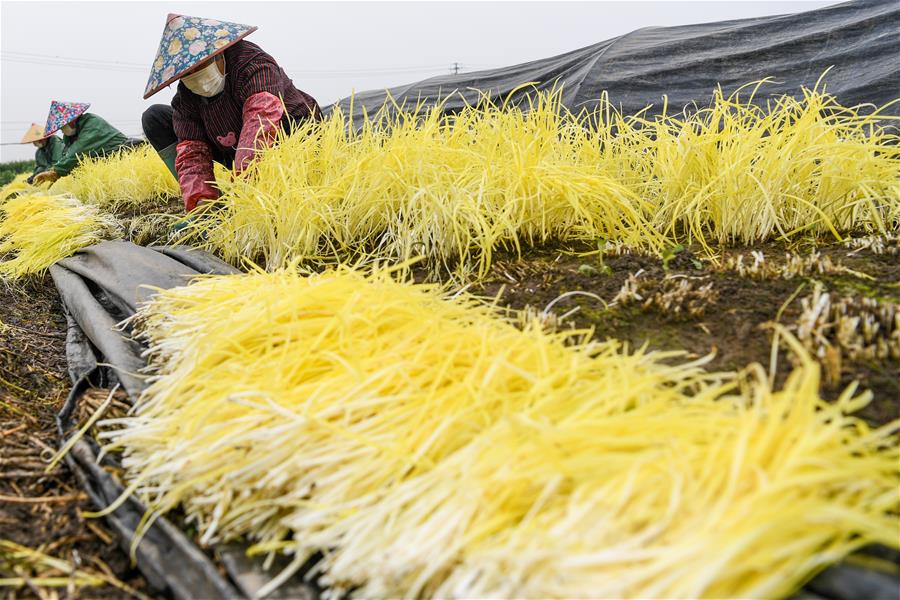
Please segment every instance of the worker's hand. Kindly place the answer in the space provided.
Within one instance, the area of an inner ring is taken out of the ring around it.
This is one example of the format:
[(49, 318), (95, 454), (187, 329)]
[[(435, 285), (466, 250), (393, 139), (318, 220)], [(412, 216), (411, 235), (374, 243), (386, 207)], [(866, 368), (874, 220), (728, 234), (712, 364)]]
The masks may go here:
[(50, 170), (40, 173), (34, 178), (33, 182), (36, 186), (44, 183), (52, 183), (58, 180), (60, 176), (55, 170), (51, 169)]

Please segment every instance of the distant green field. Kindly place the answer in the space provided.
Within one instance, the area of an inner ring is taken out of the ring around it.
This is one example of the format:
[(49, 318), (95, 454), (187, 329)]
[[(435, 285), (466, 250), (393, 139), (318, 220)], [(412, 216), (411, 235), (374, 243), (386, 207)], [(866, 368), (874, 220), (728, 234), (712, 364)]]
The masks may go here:
[(0, 185), (5, 185), (8, 183), (17, 175), (24, 172), (31, 172), (34, 168), (35, 164), (34, 160), (27, 160), (23, 161), (17, 161), (0, 163)]

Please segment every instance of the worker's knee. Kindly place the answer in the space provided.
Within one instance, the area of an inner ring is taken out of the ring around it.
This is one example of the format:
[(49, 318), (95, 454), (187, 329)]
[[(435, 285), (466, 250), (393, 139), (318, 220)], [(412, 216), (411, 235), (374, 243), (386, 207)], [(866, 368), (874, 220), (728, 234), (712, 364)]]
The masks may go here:
[(143, 112), (141, 121), (144, 134), (147, 139), (155, 149), (160, 150), (178, 141), (174, 129), (172, 118), (173, 111), (170, 105), (156, 104), (151, 106)]

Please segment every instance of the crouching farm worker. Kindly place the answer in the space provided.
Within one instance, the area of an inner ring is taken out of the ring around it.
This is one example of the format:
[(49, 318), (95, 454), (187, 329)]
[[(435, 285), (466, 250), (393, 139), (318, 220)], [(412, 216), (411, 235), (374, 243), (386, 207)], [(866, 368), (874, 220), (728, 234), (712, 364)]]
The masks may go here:
[(90, 157), (103, 156), (120, 148), (133, 146), (136, 142), (131, 140), (124, 134), (97, 115), (86, 112), (91, 104), (87, 103), (52, 101), (44, 134), (51, 135), (60, 129), (64, 135), (61, 154), (48, 169), (34, 177), (34, 183), (52, 182), (69, 174), (77, 165), (79, 160)]
[(259, 47), (243, 39), (258, 28), (253, 26), (173, 14), (169, 14), (144, 95), (145, 99), (174, 82), (180, 80), (171, 105), (153, 105), (143, 113), (142, 123), (145, 135), (179, 181), (186, 211), (191, 212), (201, 201), (218, 199), (220, 192), (214, 185), (213, 162), (219, 162), (239, 173), (245, 169), (258, 149), (272, 145), (278, 131), (309, 118), (319, 118), (321, 110), (312, 97), (296, 88), (278, 63)]
[(24, 144), (32, 143), (37, 149), (35, 153), (35, 167), (30, 177), (26, 180), (29, 184), (33, 183), (35, 177), (51, 168), (54, 163), (61, 157), (63, 149), (63, 143), (58, 136), (54, 134), (47, 136), (44, 132), (44, 127), (37, 123), (33, 123), (20, 142)]

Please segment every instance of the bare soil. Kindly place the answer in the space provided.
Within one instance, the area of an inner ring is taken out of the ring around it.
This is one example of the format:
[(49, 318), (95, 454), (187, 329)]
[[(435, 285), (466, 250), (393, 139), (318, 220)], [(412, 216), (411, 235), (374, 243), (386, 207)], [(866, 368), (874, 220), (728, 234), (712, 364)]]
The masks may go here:
[[(595, 339), (617, 338), (635, 348), (645, 345), (652, 350), (686, 350), (690, 358), (713, 354), (708, 370), (739, 370), (755, 362), (768, 368), (772, 346), (773, 330), (766, 325), (777, 321), (785, 326), (795, 322), (802, 312), (800, 299), (811, 293), (817, 281), (834, 296), (865, 297), (896, 305), (900, 300), (900, 256), (862, 251), (853, 252), (842, 246), (818, 247), (821, 256), (874, 279), (841, 273), (758, 280), (719, 269), (699, 252), (684, 249), (666, 262), (656, 257), (630, 254), (618, 256), (580, 255), (586, 248), (533, 250), (520, 258), (506, 257), (494, 263), (488, 278), (473, 292), (499, 298), (500, 305), (516, 309), (531, 307), (542, 310), (553, 302), (552, 312), (559, 315), (575, 310), (563, 323), (576, 328), (593, 328)], [(834, 382), (823, 377), (822, 396), (831, 400), (855, 380), (873, 393), (874, 399), (859, 415), (876, 425), (900, 418), (900, 359), (842, 360)], [(702, 306), (702, 314), (692, 315), (638, 303), (610, 305), (630, 275), (637, 273), (651, 291), (666, 278), (689, 278), (697, 288), (710, 284), (710, 292), (696, 302)], [(719, 259), (753, 250), (763, 250), (769, 263), (784, 264), (787, 251), (808, 256), (808, 251), (771, 244), (757, 247), (727, 250)], [(779, 352), (777, 384), (783, 381), (790, 369), (789, 358), (784, 350)], [(569, 291), (585, 292), (597, 297), (575, 294), (556, 300)]]
[[(55, 416), (69, 390), (65, 351), (66, 323), (56, 291), (47, 277), (15, 288), (0, 285), (0, 497), (0, 540), (7, 540), (63, 560), (81, 571), (114, 578), (144, 594), (148, 594), (146, 582), (119, 547), (115, 534), (106, 529), (101, 519), (85, 519), (81, 512), (95, 510), (65, 465), (56, 466), (48, 475), (45, 470), (58, 445)], [(30, 583), (22, 588), (0, 588), (1, 598), (47, 597), (121, 598), (129, 594), (112, 585), (52, 590)], [(49, 573), (20, 564), (4, 566), (4, 557), (0, 556), (0, 576), (33, 578), (43, 575), (64, 576), (68, 573)]]

